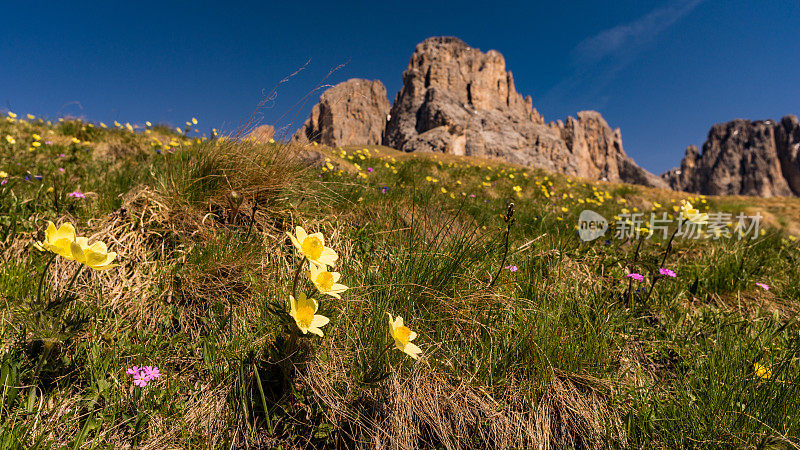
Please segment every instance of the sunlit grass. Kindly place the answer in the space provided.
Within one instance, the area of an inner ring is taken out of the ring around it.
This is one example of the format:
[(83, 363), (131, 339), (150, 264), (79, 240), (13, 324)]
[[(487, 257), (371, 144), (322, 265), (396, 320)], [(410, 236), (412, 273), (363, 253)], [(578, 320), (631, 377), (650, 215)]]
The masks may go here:
[[(196, 137), (191, 120), (179, 132), (167, 125), (100, 125), (69, 119), (50, 123), (17, 117), (0, 120), (0, 216), (2, 323), (0, 357), (0, 444), (3, 448), (100, 447), (402, 447), (415, 448), (606, 447), (793, 446), (800, 441), (800, 364), (798, 240), (782, 224), (795, 223), (799, 200), (768, 201), (704, 197), (625, 185), (592, 182), (499, 163), (444, 155), (404, 154), (383, 148), (321, 149), (322, 157), (311, 163), (297, 157), (299, 150), (282, 144)], [(773, 217), (756, 239), (676, 239), (665, 257), (669, 237), (615, 239), (615, 216), (636, 212), (676, 215), (686, 198), (702, 212), (763, 210)], [(298, 227), (324, 234), (324, 245), (338, 253), (335, 269), (348, 289), (339, 296), (316, 295), (323, 337), (295, 329), (307, 312), (291, 315), (288, 296), (320, 290), (302, 273), (309, 268), (287, 234)], [(49, 257), (34, 248), (48, 221), (74, 223), (78, 235), (106, 242), (121, 266), (101, 272), (82, 271), (70, 285), (77, 263), (61, 258), (48, 265)], [(582, 209), (593, 209), (613, 222), (603, 239), (582, 243), (575, 228)], [(401, 351), (409, 335), (391, 334), (388, 315), (401, 317), (422, 353)], [(138, 386), (126, 371), (133, 366), (157, 366), (161, 374)], [(41, 278), (46, 300), (70, 299), (44, 308), (36, 293)], [(674, 271), (677, 277), (661, 276), (652, 284), (660, 268)], [(503, 219), (514, 202), (513, 226)], [(642, 282), (625, 276), (639, 272)]]

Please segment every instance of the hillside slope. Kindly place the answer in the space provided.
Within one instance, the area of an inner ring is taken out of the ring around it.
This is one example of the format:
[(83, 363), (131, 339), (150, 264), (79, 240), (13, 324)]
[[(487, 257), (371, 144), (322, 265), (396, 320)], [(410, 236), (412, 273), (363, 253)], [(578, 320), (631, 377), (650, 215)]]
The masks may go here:
[[(73, 119), (54, 121), (10, 116), (0, 121), (0, 296), (5, 307), (0, 312), (0, 442), (4, 448), (93, 447), (144, 448), (640, 448), (647, 445), (662, 448), (796, 446), (800, 440), (800, 328), (795, 320), (800, 307), (799, 199), (694, 196), (627, 184), (597, 182), (474, 157), (399, 152), (383, 147), (302, 147), (227, 138), (207, 139), (163, 126), (103, 126)], [(605, 235), (589, 241), (576, 227), (585, 208), (609, 220)], [(683, 210), (703, 226), (679, 220), (683, 199), (699, 211)], [(757, 212), (762, 216), (757, 229), (750, 227)]]

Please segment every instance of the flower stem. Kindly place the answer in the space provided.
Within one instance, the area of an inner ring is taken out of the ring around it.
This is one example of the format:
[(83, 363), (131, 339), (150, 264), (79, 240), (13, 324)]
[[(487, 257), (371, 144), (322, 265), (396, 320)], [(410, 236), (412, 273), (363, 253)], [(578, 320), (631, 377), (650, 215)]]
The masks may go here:
[[(677, 233), (681, 228), (685, 220), (681, 222), (680, 221), (679, 225), (676, 229), (672, 234), (665, 249), (665, 251), (659, 268), (663, 268), (667, 258), (672, 246), (673, 241)], [(651, 283), (650, 289), (648, 291), (645, 303), (649, 303), (650, 298), (652, 293), (654, 289), (655, 284), (658, 279), (658, 275), (654, 273)]]
[(41, 298), (44, 280), (47, 272), (49, 268), (52, 264), (57, 255), (53, 253), (43, 270), (38, 284), (37, 297), (36, 301), (37, 305), (41, 305)]
[(500, 275), (505, 263), (508, 254), (509, 246), (509, 238), (510, 230), (515, 221), (513, 217), (515, 209), (514, 203), (509, 203), (504, 219), (505, 223), (507, 224), (504, 237), (504, 252), (503, 257), (497, 272), (494, 278), (490, 282), (487, 288), (491, 288), (496, 282)]
[(304, 264), (307, 260), (307, 257), (304, 256), (304, 257), (300, 264), (297, 268), (295, 272), (293, 281), (292, 290), (292, 296), (297, 300), (297, 296), (296, 292), (300, 274), (302, 270)]

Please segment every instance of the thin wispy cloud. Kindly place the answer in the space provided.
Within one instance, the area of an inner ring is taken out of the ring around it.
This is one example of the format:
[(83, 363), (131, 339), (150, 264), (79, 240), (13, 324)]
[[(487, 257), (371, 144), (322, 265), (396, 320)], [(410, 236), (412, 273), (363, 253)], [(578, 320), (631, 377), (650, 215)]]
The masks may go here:
[(568, 96), (580, 104), (580, 108), (602, 109), (611, 98), (605, 89), (615, 78), (618, 73), (635, 61), (641, 53), (652, 46), (660, 35), (690, 13), (705, 0), (679, 0), (666, 6), (657, 8), (634, 20), (601, 31), (585, 39), (575, 46), (571, 53), (572, 74), (548, 91), (542, 96), (544, 101), (558, 103)]
[(656, 39), (658, 35), (670, 27), (697, 7), (703, 0), (683, 0), (674, 4), (656, 9), (641, 17), (631, 22), (619, 25), (603, 31), (580, 42), (572, 52), (573, 64), (578, 65), (593, 64), (608, 58), (616, 58), (625, 55), (625, 59), (629, 58), (631, 54), (639, 52)]

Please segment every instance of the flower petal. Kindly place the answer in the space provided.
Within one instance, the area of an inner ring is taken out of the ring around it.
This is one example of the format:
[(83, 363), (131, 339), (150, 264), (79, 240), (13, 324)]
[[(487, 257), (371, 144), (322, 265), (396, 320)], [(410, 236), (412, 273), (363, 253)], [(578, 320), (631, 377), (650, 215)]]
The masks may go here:
[(310, 325), (312, 329), (313, 328), (318, 328), (328, 324), (331, 320), (329, 318), (322, 315), (315, 315)]
[(296, 230), (296, 239), (300, 242), (304, 241), (306, 239), (307, 235), (307, 234), (303, 227), (297, 225)]
[(422, 351), (419, 347), (414, 344), (410, 343), (408, 343), (403, 350), (404, 352), (414, 359), (418, 359), (419, 355), (423, 352)]

